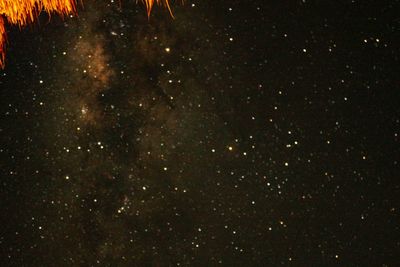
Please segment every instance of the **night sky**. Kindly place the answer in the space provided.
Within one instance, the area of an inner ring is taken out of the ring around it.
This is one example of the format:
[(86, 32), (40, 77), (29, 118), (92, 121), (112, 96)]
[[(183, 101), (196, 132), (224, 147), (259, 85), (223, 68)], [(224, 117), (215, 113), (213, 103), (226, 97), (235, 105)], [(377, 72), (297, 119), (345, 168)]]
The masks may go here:
[(24, 28), (8, 27), (7, 66), (0, 73), (0, 266), (7, 266), (381, 266), (400, 266), (400, 169), (400, 96), (399, 1), (290, 1), (274, 0), (234, 1), (190, 0), (172, 3), (175, 20), (164, 8), (156, 7), (148, 20), (144, 6), (133, 1), (114, 1), (86, 0), (77, 17), (63, 18), (42, 14), (36, 23)]

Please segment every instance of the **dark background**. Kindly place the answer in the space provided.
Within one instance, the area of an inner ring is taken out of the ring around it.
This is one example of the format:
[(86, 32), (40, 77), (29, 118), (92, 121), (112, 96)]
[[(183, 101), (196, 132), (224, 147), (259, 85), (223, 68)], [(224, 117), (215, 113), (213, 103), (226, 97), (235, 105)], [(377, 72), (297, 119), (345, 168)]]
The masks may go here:
[(79, 9), (79, 16), (62, 20), (59, 16), (42, 14), (36, 23), (21, 30), (16, 27), (8, 27), (7, 66), (0, 74), (0, 176), (1, 221), (0, 238), (1, 266), (399, 266), (399, 151), (400, 126), (399, 109), (399, 1), (185, 1), (184, 5), (173, 3), (174, 20), (161, 8), (156, 8), (148, 21), (143, 5), (130, 1), (101, 1), (87, 0)]

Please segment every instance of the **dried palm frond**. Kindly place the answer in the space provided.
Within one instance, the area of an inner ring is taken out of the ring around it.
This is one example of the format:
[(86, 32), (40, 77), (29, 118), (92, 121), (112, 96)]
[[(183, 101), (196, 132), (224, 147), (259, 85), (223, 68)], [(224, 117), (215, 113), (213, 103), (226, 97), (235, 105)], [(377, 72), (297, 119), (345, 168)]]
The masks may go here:
[[(76, 14), (76, 0), (0, 0), (0, 68), (4, 68), (5, 58), (6, 30), (5, 25), (6, 22), (12, 25), (17, 25), (22, 27), (34, 21), (38, 16), (40, 12), (55, 13), (61, 16)], [(137, 2), (141, 2), (145, 4), (147, 10), (147, 14), (149, 17), (154, 4), (165, 6), (169, 11), (172, 17), (172, 13), (169, 0), (137, 0)]]

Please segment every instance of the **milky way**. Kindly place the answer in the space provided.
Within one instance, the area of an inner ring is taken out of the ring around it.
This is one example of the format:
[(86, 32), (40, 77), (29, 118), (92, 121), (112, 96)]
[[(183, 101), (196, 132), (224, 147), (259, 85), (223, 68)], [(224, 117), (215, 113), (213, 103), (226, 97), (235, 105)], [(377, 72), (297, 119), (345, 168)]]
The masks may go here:
[[(305, 2), (289, 4), (255, 1), (245, 5), (239, 2), (193, 1), (174, 7), (175, 20), (164, 10), (157, 8), (149, 19), (144, 8), (133, 1), (86, 1), (78, 16), (65, 19), (53, 18), (50, 24), (44, 13), (31, 28), (11, 30), (7, 67), (0, 76), (0, 120), (1, 220), (0, 243), (4, 266), (353, 266), (390, 266), (397, 259), (398, 209), (395, 202), (399, 187), (394, 178), (398, 172), (399, 141), (398, 96), (393, 82), (397, 74), (393, 67), (397, 61), (393, 32), (392, 9), (379, 9), (368, 5), (323, 7)], [(357, 17), (357, 9), (369, 15)]]

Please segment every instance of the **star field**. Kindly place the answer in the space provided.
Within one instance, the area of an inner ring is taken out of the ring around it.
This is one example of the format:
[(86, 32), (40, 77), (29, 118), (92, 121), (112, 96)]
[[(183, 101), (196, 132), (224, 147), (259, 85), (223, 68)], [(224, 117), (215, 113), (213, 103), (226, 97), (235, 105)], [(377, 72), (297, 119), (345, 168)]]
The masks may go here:
[(267, 1), (190, 1), (172, 4), (174, 20), (167, 11), (156, 7), (149, 20), (144, 7), (132, 1), (97, 1), (87, 0), (76, 16), (63, 19), (41, 15), (38, 23), (24, 29), (10, 28), (6, 68), (0, 72), (0, 175), (1, 223), (0, 238), (1, 266), (397, 266), (399, 262), (399, 143), (400, 128), (398, 79), (399, 67), (397, 1), (336, 1), (331, 3)]

